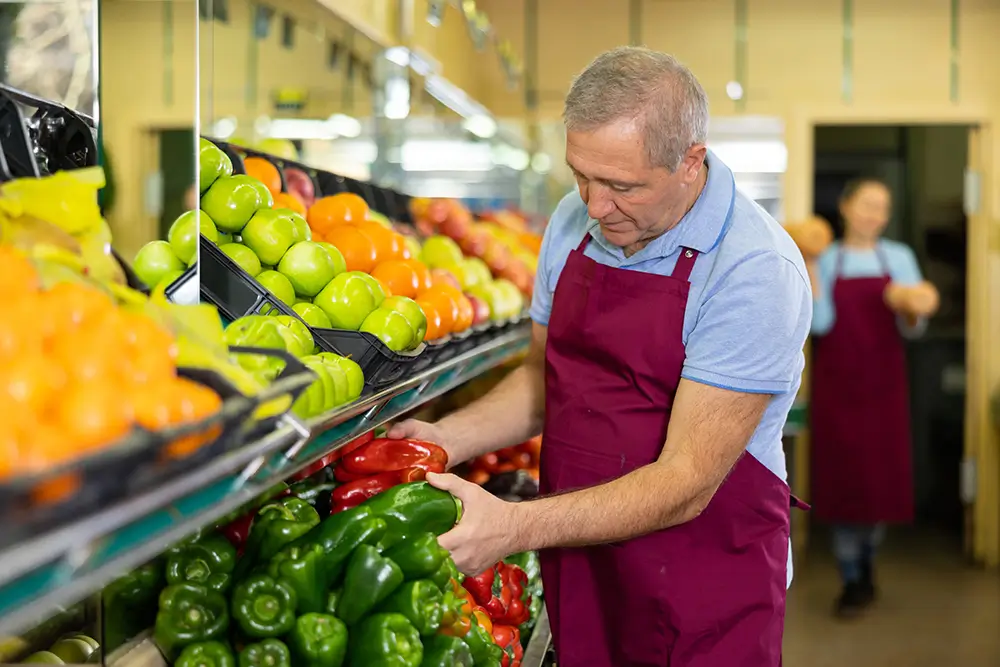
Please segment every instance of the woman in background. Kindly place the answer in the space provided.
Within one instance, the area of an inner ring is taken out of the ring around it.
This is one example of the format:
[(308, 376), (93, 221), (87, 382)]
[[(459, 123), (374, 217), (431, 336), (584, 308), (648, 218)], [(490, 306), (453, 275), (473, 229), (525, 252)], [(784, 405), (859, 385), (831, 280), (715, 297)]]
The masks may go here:
[(939, 299), (935, 288), (923, 280), (914, 253), (906, 245), (880, 238), (890, 218), (891, 195), (887, 186), (877, 179), (863, 178), (847, 184), (839, 203), (845, 229), (842, 241), (831, 244), (817, 259), (807, 261), (814, 286), (813, 346), (811, 409), (811, 500), (815, 517), (833, 525), (834, 549), (844, 586), (834, 611), (841, 616), (854, 616), (876, 599), (872, 560), (887, 523), (912, 522), (914, 510), (909, 398), (904, 338), (916, 338), (924, 332), (927, 318), (937, 311)]

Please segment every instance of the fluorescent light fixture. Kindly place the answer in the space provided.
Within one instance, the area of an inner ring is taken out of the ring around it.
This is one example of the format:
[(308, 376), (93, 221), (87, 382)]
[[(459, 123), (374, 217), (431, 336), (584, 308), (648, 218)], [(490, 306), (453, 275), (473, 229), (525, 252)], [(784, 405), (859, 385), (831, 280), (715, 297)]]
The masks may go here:
[(409, 115), (410, 109), (410, 99), (409, 82), (406, 78), (392, 77), (386, 83), (386, 101), (383, 108), (383, 113), (386, 118), (394, 120), (399, 120), (404, 119)]
[(469, 118), (479, 115), (489, 116), (488, 111), (483, 106), (472, 99), (462, 90), (442, 77), (435, 75), (426, 78), (425, 87), (430, 95), (449, 108), (464, 118)]
[(491, 150), (491, 156), (494, 163), (499, 166), (505, 166), (515, 170), (521, 171), (527, 169), (531, 162), (531, 157), (527, 152), (503, 143), (500, 143), (493, 146)]
[(552, 159), (547, 153), (536, 153), (531, 159), (531, 168), (536, 172), (540, 174), (546, 174), (552, 169)]
[(409, 67), (410, 63), (410, 51), (404, 47), (396, 46), (388, 49), (384, 52), (385, 58), (391, 62), (401, 67)]
[(254, 127), (256, 133), (265, 136), (269, 136), (271, 120), (268, 116), (264, 115), (259, 117), (255, 120)]
[(224, 117), (216, 121), (213, 126), (212, 135), (213, 136), (219, 139), (228, 139), (234, 135), (238, 126), (237, 120), (233, 117)]
[(788, 149), (782, 141), (753, 140), (749, 141), (727, 141), (715, 142), (709, 141), (709, 148), (720, 157), (733, 172), (740, 173), (784, 173), (787, 168)]
[(337, 135), (348, 138), (355, 138), (361, 135), (363, 127), (361, 122), (357, 119), (347, 115), (338, 113), (331, 116), (326, 121), (329, 126)]
[(464, 128), (469, 132), (481, 138), (487, 139), (491, 138), (496, 134), (498, 127), (496, 121), (491, 117), (487, 115), (474, 115), (465, 120), (463, 124)]

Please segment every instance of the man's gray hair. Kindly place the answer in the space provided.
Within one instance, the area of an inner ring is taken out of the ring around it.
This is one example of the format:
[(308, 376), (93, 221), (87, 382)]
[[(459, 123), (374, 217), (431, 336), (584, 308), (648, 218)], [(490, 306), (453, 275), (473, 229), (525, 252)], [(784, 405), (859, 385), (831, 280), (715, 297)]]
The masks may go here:
[(679, 167), (686, 152), (693, 145), (706, 142), (709, 117), (707, 94), (693, 73), (673, 56), (639, 47), (619, 47), (601, 54), (575, 78), (565, 102), (564, 119), (567, 131), (590, 131), (619, 120), (627, 119), (640, 121), (650, 164), (674, 171)]

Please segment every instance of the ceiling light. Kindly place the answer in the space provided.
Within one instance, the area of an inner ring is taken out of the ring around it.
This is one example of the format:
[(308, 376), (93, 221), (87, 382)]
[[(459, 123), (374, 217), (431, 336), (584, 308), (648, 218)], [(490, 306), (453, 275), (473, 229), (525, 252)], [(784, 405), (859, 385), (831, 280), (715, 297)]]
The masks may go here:
[(463, 125), (467, 131), (481, 138), (488, 139), (493, 137), (497, 131), (497, 124), (489, 115), (478, 114), (468, 118)]

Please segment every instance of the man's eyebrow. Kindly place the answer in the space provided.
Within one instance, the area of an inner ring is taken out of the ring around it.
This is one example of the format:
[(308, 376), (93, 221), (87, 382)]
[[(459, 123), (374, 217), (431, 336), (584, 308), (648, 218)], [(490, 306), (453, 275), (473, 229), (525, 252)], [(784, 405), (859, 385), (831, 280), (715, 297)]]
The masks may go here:
[(591, 178), (586, 176), (580, 172), (567, 161), (565, 162), (574, 175), (582, 177), (588, 180), (595, 180), (608, 185), (620, 188), (628, 188), (639, 187), (643, 183), (635, 182), (621, 181), (612, 179), (598, 178)]

